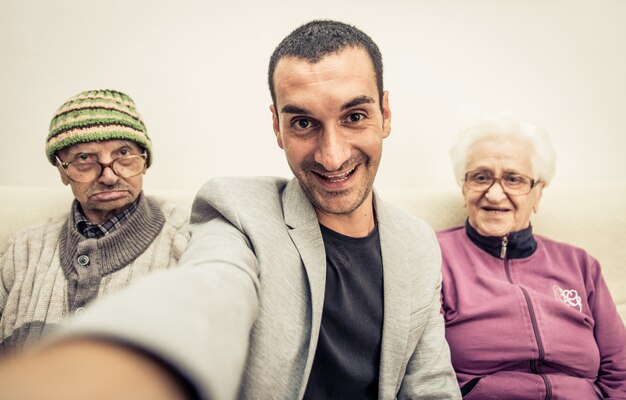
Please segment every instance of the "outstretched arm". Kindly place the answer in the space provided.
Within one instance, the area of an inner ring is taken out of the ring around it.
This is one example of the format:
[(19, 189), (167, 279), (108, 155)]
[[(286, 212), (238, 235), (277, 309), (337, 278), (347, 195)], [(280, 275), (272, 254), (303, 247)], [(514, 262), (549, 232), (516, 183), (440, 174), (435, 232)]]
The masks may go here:
[[(3, 399), (53, 399), (76, 400), (90, 399), (97, 400), (113, 399), (122, 400), (148, 399), (161, 400), (185, 400), (194, 398), (186, 383), (161, 363), (143, 353), (113, 342), (103, 340), (78, 338), (41, 349), (35, 350), (5, 359), (0, 365), (0, 384)], [(93, 379), (94, 376), (106, 376), (106, 379)]]
[[(46, 399), (143, 399), (176, 398), (177, 393), (185, 395), (184, 386), (177, 384), (176, 374), (185, 377), (177, 382), (186, 382), (200, 394), (200, 398), (225, 399), (234, 398), (238, 391), (247, 355), (250, 330), (257, 316), (258, 264), (250, 245), (242, 230), (213, 210), (209, 204), (197, 199), (196, 218), (191, 241), (178, 268), (151, 273), (125, 289), (98, 300), (55, 341), (42, 350), (7, 363), (0, 371), (0, 382), (3, 398)], [(26, 391), (22, 397), (7, 395), (9, 388)], [(36, 390), (38, 384), (43, 391), (41, 396), (27, 395)], [(118, 395), (107, 395), (119, 389)], [(50, 395), (52, 388), (59, 396)], [(123, 398), (122, 393), (131, 393)]]

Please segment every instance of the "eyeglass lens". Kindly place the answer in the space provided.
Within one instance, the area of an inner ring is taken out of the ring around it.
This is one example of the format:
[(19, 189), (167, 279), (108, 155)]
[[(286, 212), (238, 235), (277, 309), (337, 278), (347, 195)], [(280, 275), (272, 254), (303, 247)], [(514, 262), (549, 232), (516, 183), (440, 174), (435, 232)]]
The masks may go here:
[(78, 182), (89, 182), (98, 178), (105, 167), (110, 167), (116, 175), (122, 178), (129, 178), (138, 175), (143, 171), (145, 164), (145, 160), (142, 156), (136, 155), (123, 157), (114, 160), (109, 164), (103, 164), (96, 162), (71, 162), (67, 167), (67, 171), (70, 178)]
[(498, 178), (494, 177), (492, 173), (488, 171), (472, 171), (467, 173), (466, 172), (465, 183), (469, 189), (477, 191), (485, 191), (492, 187), (497, 182), (499, 183), (503, 190), (507, 193), (515, 195), (521, 195), (529, 193), (535, 183), (532, 179), (521, 174), (511, 173), (506, 173)]

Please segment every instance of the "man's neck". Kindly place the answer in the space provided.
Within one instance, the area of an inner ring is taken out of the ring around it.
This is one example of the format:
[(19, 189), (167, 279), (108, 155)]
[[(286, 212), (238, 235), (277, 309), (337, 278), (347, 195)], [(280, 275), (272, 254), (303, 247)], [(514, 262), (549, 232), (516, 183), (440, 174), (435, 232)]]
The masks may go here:
[(350, 213), (344, 214), (331, 214), (315, 208), (319, 223), (332, 230), (346, 236), (358, 238), (365, 237), (371, 233), (375, 226), (374, 219), (373, 203), (371, 197), (365, 201), (356, 209)]

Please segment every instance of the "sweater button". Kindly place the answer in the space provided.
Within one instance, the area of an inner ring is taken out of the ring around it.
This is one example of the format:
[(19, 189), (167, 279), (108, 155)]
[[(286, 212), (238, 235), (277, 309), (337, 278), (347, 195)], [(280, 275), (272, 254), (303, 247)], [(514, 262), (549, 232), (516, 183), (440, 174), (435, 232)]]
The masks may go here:
[(78, 264), (82, 266), (86, 266), (88, 265), (90, 260), (88, 256), (86, 255), (80, 255), (77, 259)]
[(80, 307), (75, 310), (75, 315), (76, 317), (80, 317), (84, 314), (85, 308), (81, 307)]

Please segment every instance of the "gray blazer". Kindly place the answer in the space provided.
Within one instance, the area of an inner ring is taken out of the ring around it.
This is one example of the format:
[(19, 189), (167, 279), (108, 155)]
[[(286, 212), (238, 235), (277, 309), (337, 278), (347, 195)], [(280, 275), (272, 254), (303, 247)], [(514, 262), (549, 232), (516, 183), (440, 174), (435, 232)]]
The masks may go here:
[[(191, 220), (192, 240), (180, 261), (182, 268), (153, 275), (121, 296), (113, 296), (84, 317), (74, 329), (112, 335), (156, 354), (187, 376), (204, 394), (213, 399), (299, 399), (303, 396), (317, 345), (324, 301), (326, 264), (324, 247), (318, 221), (314, 209), (296, 180), (288, 181), (278, 178), (222, 178), (209, 181), (199, 192), (193, 204)], [(382, 251), (384, 286), (384, 315), (379, 388), (379, 399), (459, 399), (460, 395), (444, 336), (444, 323), (440, 314), (441, 258), (435, 235), (427, 224), (385, 203), (375, 194), (374, 198)], [(121, 332), (111, 325), (124, 327)]]

